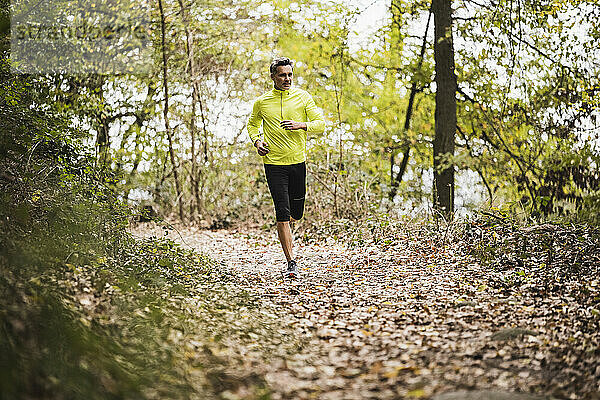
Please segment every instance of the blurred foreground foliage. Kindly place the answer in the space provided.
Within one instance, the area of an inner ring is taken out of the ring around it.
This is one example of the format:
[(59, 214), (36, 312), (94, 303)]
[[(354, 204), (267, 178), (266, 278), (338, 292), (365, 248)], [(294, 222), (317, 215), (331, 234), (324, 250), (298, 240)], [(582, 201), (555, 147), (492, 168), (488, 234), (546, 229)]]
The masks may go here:
[[(220, 392), (246, 385), (248, 397), (260, 397), (264, 391), (262, 381), (253, 375), (227, 379), (226, 367), (230, 361), (214, 355), (225, 339), (250, 338), (248, 330), (270, 329), (268, 322), (277, 318), (260, 310), (248, 294), (223, 286), (224, 276), (218, 276), (213, 261), (165, 239), (135, 239), (126, 230), (130, 213), (117, 199), (111, 188), (116, 177), (98, 172), (92, 156), (86, 154), (80, 142), (80, 133), (70, 128), (63, 119), (39, 108), (38, 92), (31, 89), (31, 78), (10, 75), (6, 64), (1, 66), (0, 141), (0, 315), (0, 398), (104, 399), (117, 398), (213, 398)], [(232, 322), (243, 314), (251, 321), (243, 329)]]

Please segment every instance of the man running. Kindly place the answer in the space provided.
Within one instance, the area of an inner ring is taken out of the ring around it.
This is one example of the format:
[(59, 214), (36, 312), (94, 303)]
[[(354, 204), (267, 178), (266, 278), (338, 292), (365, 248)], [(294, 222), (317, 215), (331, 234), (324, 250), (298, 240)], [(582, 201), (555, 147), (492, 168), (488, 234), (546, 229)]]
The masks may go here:
[[(298, 268), (294, 257), (290, 221), (296, 221), (302, 218), (304, 212), (306, 172), (306, 142), (308, 133), (324, 133), (324, 118), (316, 106), (310, 94), (298, 88), (292, 88), (293, 74), (293, 64), (289, 58), (277, 58), (270, 64), (270, 75), (275, 87), (261, 96), (255, 102), (247, 126), (248, 133), (258, 153), (263, 159), (266, 178), (275, 208), (278, 235), (287, 261), (287, 269), (284, 274), (290, 278), (298, 278)], [(263, 129), (262, 136), (259, 130), (262, 123)]]

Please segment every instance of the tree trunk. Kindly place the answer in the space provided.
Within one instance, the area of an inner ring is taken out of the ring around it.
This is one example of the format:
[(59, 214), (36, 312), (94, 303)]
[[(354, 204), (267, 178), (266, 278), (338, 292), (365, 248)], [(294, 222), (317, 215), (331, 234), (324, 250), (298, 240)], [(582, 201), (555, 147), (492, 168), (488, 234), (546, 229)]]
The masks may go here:
[(98, 75), (97, 79), (91, 79), (91, 88), (97, 90), (100, 100), (99, 110), (96, 110), (95, 114), (97, 126), (96, 145), (96, 159), (97, 165), (101, 170), (105, 170), (108, 166), (109, 156), (110, 138), (109, 134), (110, 128), (108, 120), (108, 116), (102, 106), (105, 104), (104, 93), (104, 76)]
[(344, 48), (342, 47), (339, 54), (340, 58), (340, 79), (339, 88), (337, 82), (334, 84), (338, 125), (340, 129), (339, 140), (339, 157), (337, 170), (334, 176), (334, 211), (336, 218), (340, 218), (341, 216), (339, 211), (340, 209), (338, 201), (338, 183), (339, 183), (343, 167), (343, 138), (342, 134), (343, 130), (342, 127), (343, 123), (341, 119), (341, 106), (343, 94), (344, 72)]
[(167, 65), (166, 42), (166, 26), (162, 0), (158, 0), (161, 20), (161, 41), (162, 49), (163, 71), (164, 102), (165, 102), (163, 111), (165, 123), (165, 129), (167, 134), (169, 146), (169, 155), (173, 170), (173, 177), (175, 182), (176, 192), (178, 203), (179, 218), (183, 221), (184, 217), (183, 206), (183, 202), (179, 180), (176, 160), (173, 145), (173, 139), (170, 125), (168, 117), (169, 104), (168, 81)]
[(436, 93), (435, 126), (435, 136), (433, 144), (433, 151), (434, 181), (433, 196), (434, 208), (442, 213), (447, 217), (451, 217), (454, 210), (454, 166), (444, 162), (444, 158), (454, 154), (456, 123), (456, 77), (454, 71), (454, 56), (452, 34), (452, 17), (451, 0), (432, 0), (432, 6), (434, 17), (434, 48)]
[[(391, 163), (391, 173), (390, 177), (391, 181), (391, 189), (389, 197), (391, 201), (393, 201), (397, 192), (397, 190), (403, 178), (403, 176), (406, 171), (410, 155), (411, 146), (408, 143), (403, 150), (403, 156), (398, 173), (394, 176), (394, 150), (392, 150)], [(405, 135), (408, 135), (408, 131), (410, 127), (410, 120), (411, 120), (416, 93), (420, 90), (417, 86), (417, 81), (415, 76), (413, 76), (409, 98), (405, 117), (404, 128)], [(422, 44), (418, 64), (415, 73), (419, 72), (421, 69), (427, 44), (427, 40), (432, 12), (432, 8), (430, 7), (429, 13)]]
[(189, 82), (192, 88), (192, 112), (190, 121), (191, 147), (191, 169), (190, 178), (193, 195), (190, 210), (193, 220), (200, 214), (201, 202), (199, 190), (199, 175), (197, 165), (196, 137), (197, 137), (196, 117), (195, 113), (198, 102), (198, 85), (196, 81), (196, 68), (193, 38), (188, 25), (190, 25), (183, 0), (178, 0), (182, 20), (186, 37), (186, 50), (188, 61)]

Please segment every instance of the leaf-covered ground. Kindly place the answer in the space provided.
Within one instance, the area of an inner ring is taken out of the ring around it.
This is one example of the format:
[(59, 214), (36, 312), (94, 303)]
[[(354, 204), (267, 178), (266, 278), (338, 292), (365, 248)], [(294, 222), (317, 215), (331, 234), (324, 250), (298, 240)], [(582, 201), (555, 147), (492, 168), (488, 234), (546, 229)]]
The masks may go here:
[[(401, 225), (383, 230), (334, 230), (299, 234), (295, 249), (303, 278), (295, 283), (282, 279), (280, 271), (286, 263), (274, 232), (257, 229), (207, 231), (183, 227), (169, 233), (172, 238), (209, 255), (219, 262), (220, 279), (233, 290), (246, 289), (272, 320), (279, 319), (277, 332), (255, 329), (246, 344), (221, 344), (222, 372), (222, 398), (251, 398), (254, 392), (243, 381), (252, 377), (266, 386), (265, 395), (275, 399), (411, 399), (600, 399), (600, 305), (598, 232), (588, 229), (562, 229), (551, 226), (524, 229), (474, 222), (458, 233), (448, 228), (441, 234), (433, 234), (424, 227)], [(252, 324), (243, 310), (225, 310), (241, 331)], [(136, 228), (137, 235), (155, 235), (160, 228), (145, 225)]]

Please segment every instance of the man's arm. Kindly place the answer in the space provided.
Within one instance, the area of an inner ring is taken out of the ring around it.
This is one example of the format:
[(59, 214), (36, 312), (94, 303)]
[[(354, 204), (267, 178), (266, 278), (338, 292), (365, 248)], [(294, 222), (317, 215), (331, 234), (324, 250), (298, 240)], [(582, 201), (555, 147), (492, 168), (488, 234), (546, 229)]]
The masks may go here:
[(280, 125), (283, 129), (288, 130), (298, 130), (302, 129), (306, 131), (307, 130), (307, 126), (305, 122), (298, 122), (290, 120), (283, 120), (285, 121), (281, 121)]
[(247, 130), (250, 138), (253, 144), (256, 145), (257, 140), (261, 139), (261, 135), (259, 131), (262, 121), (262, 116), (260, 110), (260, 104), (259, 100), (256, 100), (253, 106), (253, 109), (248, 121), (247, 126)]
[(256, 100), (253, 106), (253, 109), (247, 124), (247, 129), (249, 136), (257, 150), (257, 153), (261, 156), (265, 156), (269, 151), (267, 143), (263, 141), (259, 129), (262, 122), (262, 116), (260, 110), (261, 109), (260, 105), (259, 100)]
[(299, 130), (301, 129), (306, 131), (309, 133), (323, 133), (325, 125), (323, 115), (319, 111), (310, 95), (306, 94), (307, 98), (305, 100), (305, 111), (307, 116), (308, 122), (300, 122), (289, 120), (281, 121), (280, 125), (283, 129), (288, 130)]
[(324, 133), (325, 123), (324, 118), (322, 114), (317, 107), (312, 97), (313, 96), (308, 95), (306, 106), (306, 113), (308, 120), (306, 123), (306, 129), (308, 133)]

